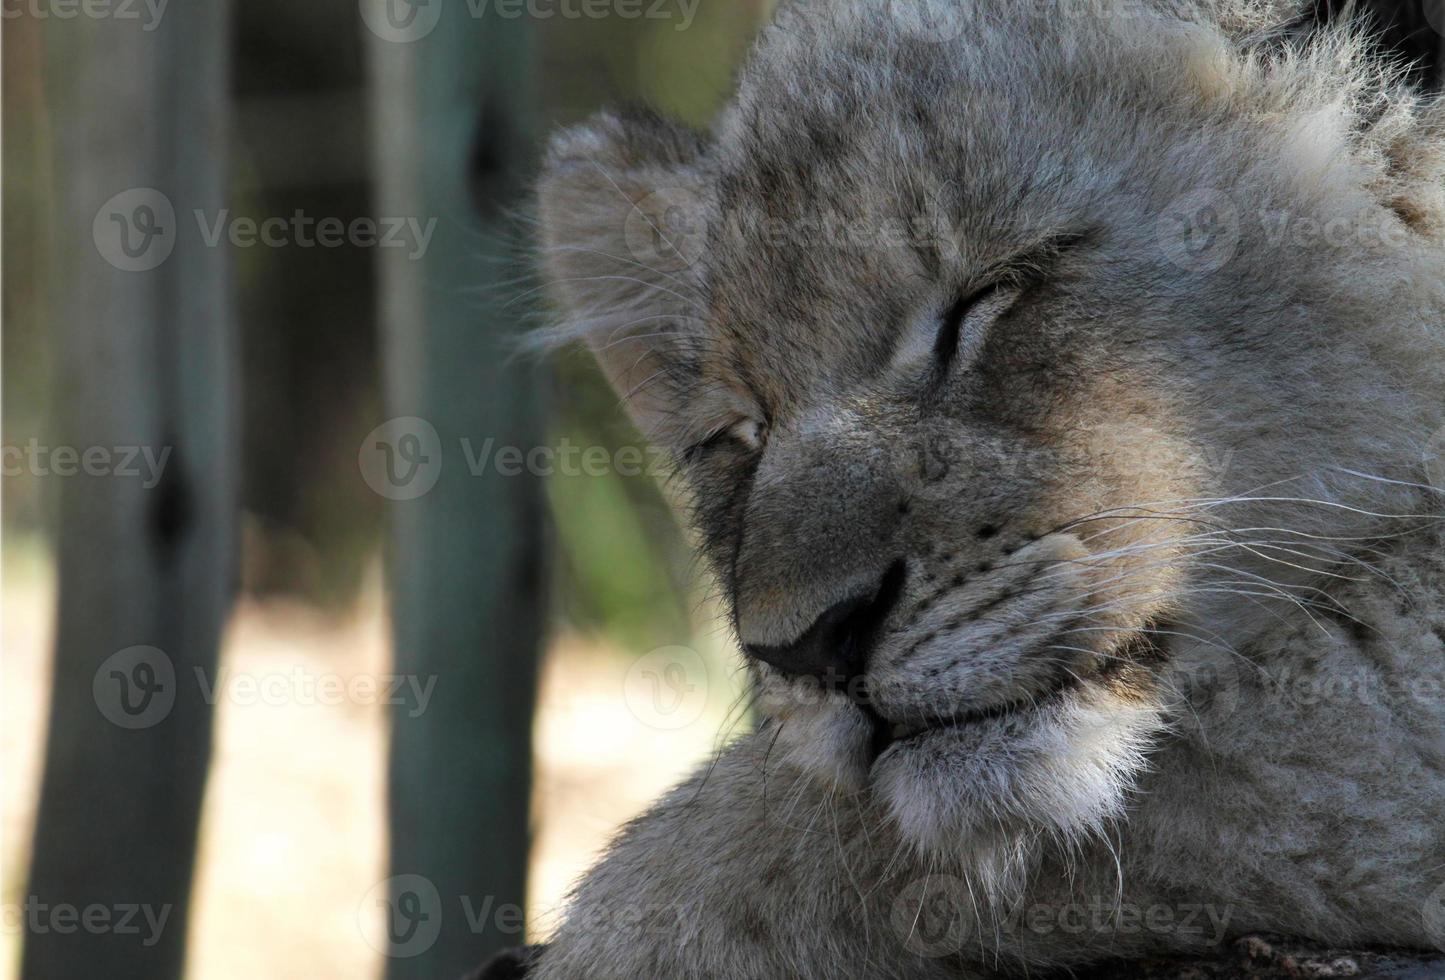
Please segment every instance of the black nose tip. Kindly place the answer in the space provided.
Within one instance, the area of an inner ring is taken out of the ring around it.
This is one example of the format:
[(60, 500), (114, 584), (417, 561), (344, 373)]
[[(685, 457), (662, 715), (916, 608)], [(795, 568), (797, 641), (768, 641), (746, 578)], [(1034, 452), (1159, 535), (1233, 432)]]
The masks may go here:
[(788, 675), (815, 678), (830, 687), (840, 688), (865, 671), (869, 654), (876, 640), (878, 631), (900, 598), (905, 577), (905, 564), (900, 560), (893, 563), (874, 589), (843, 601), (828, 609), (794, 643), (778, 646), (752, 644), (746, 646), (746, 652), (752, 657)]

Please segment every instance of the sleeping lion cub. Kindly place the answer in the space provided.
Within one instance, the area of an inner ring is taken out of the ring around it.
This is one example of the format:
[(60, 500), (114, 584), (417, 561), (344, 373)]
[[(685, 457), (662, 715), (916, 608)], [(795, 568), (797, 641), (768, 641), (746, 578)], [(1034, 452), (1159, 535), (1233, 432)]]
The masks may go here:
[(539, 193), (547, 272), (567, 316), (563, 335), (587, 342), (645, 434), (675, 457), (705, 553), (725, 593), (757, 690), (761, 725), (627, 828), (576, 891), (564, 926), (529, 968), (539, 978), (956, 978), (1084, 964), (1106, 958), (1206, 951), (1250, 932), (1418, 949), (1445, 948), (1445, 109), (1410, 92), (1344, 27), (1306, 37), (1290, 28), (1294, 5), (1244, 0), (819, 0), (785, 5), (744, 68), (736, 98), (707, 135), (646, 114), (604, 114), (553, 139)]

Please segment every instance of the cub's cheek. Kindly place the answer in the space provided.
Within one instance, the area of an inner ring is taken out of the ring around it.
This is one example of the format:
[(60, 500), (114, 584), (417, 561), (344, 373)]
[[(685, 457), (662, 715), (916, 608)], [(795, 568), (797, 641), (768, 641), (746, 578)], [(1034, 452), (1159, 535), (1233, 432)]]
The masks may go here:
[(841, 692), (828, 690), (806, 678), (786, 678), (765, 664), (754, 664), (756, 701), (753, 708), (764, 721), (763, 737), (770, 741), (769, 768), (775, 763), (813, 779), (832, 789), (855, 791), (865, 788), (871, 760), (872, 723)]
[(852, 792), (861, 791), (867, 787), (872, 758), (872, 725), (860, 711), (850, 705), (840, 704), (782, 723), (774, 750), (783, 763), (831, 788)]

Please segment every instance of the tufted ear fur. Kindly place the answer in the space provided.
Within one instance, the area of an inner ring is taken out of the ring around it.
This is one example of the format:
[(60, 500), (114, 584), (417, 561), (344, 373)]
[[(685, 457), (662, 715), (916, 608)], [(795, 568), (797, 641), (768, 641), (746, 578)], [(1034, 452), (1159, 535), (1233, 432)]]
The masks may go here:
[(1219, 26), (1241, 51), (1258, 57), (1265, 70), (1256, 76), (1259, 90), (1276, 105), (1313, 103), (1320, 108), (1342, 113), (1350, 122), (1339, 130), (1347, 140), (1338, 149), (1349, 152), (1369, 175), (1368, 187), (1379, 204), (1397, 217), (1403, 229), (1435, 242), (1445, 241), (1445, 102), (1409, 83), (1412, 69), (1421, 71), (1419, 46), (1401, 45), (1390, 4), (1365, 0), (1156, 0), (1185, 19), (1203, 18)]
[(1203, 5), (1211, 17), (1234, 39), (1243, 40), (1305, 30), (1315, 22), (1315, 3), (1311, 0), (1203, 0)]
[(662, 443), (682, 379), (678, 375), (702, 311), (700, 255), (709, 222), (709, 186), (704, 175), (706, 143), (699, 134), (647, 112), (603, 112), (581, 125), (556, 133), (550, 143), (539, 188), (543, 267), (566, 319), (553, 340), (584, 339), (645, 436)]

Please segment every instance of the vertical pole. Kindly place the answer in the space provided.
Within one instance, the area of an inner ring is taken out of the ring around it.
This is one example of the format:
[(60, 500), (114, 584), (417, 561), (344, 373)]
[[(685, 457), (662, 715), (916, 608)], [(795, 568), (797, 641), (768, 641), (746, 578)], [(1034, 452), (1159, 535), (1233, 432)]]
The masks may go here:
[(48, 737), (26, 902), (22, 975), (35, 980), (67, 980), (103, 974), (116, 980), (164, 980), (181, 976), (196, 838), (211, 744), (212, 709), (197, 675), (214, 682), (219, 640), (234, 586), (236, 453), (234, 342), (226, 252), (198, 233), (195, 211), (213, 217), (226, 203), (229, 5), (223, 0), (198, 0), (134, 20), (83, 15), (47, 21), (47, 88), (55, 140), (54, 316), (58, 369), (56, 447), (38, 458), (59, 488), (58, 619)]
[(489, 5), (368, 0), (362, 11), (370, 36), (379, 216), (436, 223), (426, 251), (381, 250), (382, 352), (389, 423), (372, 438), (382, 492), (391, 499), (389, 573), (397, 671), (435, 689), (425, 711), (400, 706), (391, 715), (389, 980), (459, 976), (497, 948), (518, 944), (528, 862), (531, 723), (542, 622), (540, 489), (531, 477), (501, 475), (495, 467), (470, 468), (486, 446), (527, 446), (535, 440), (536, 380), (511, 358), (522, 308), (506, 304), (517, 269), (500, 243), (514, 236), (512, 217), (525, 196), (525, 173), (533, 160), (534, 52), (529, 18), (496, 16)]

